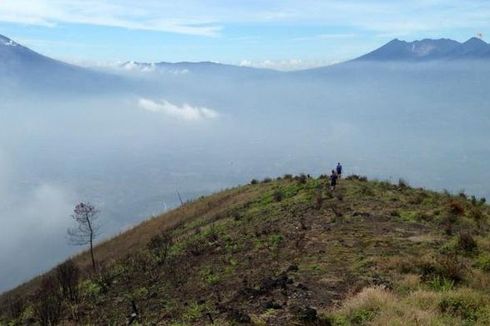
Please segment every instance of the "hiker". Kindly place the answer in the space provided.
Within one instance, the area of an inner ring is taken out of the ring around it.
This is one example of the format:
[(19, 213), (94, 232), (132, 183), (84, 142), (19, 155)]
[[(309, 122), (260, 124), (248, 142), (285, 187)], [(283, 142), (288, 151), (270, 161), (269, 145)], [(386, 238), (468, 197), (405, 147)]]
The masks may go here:
[(335, 190), (337, 182), (338, 176), (334, 169), (333, 171), (332, 169), (330, 177), (330, 190), (333, 191)]
[(342, 174), (342, 164), (341, 166), (340, 161), (337, 165), (336, 170), (337, 176), (338, 174), (338, 179), (340, 179)]

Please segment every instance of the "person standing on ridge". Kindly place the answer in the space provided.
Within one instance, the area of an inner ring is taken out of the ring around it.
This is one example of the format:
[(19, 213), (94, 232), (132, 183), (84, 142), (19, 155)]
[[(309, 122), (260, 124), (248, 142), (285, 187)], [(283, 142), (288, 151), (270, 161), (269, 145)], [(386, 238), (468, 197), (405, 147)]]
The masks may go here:
[(341, 166), (340, 161), (337, 165), (336, 169), (336, 173), (337, 173), (339, 179), (341, 178), (342, 172), (342, 164)]
[(332, 169), (330, 177), (330, 190), (333, 191), (335, 190), (337, 182), (338, 176), (334, 169), (333, 171)]

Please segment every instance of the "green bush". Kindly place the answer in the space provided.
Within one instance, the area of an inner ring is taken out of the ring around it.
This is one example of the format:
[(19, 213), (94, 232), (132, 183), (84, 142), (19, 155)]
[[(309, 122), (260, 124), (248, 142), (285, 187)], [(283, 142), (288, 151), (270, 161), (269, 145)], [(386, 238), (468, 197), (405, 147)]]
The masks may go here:
[(326, 316), (325, 321), (326, 325), (339, 326), (363, 325), (367, 325), (376, 317), (379, 312), (378, 308), (371, 307), (369, 308), (359, 308), (352, 311), (348, 315), (342, 314), (334, 314)]
[(205, 266), (200, 272), (200, 276), (202, 281), (206, 283), (208, 285), (213, 285), (217, 284), (221, 281), (221, 277), (213, 268), (209, 266)]
[(346, 176), (346, 180), (357, 181), (363, 182), (367, 182), (368, 180), (369, 179), (365, 176), (361, 176), (354, 174), (352, 175), (351, 175), (347, 177)]
[(448, 279), (447, 278), (436, 275), (428, 282), (428, 286), (433, 290), (443, 292), (451, 290), (454, 288), (455, 284), (454, 280)]
[(439, 257), (437, 261), (438, 265), (438, 271), (439, 275), (445, 278), (453, 281), (457, 283), (463, 281), (465, 270), (466, 272), (466, 267), (464, 263), (456, 253), (449, 253), (443, 255)]
[(443, 253), (435, 259), (431, 259), (429, 260), (425, 259), (420, 261), (416, 263), (418, 272), (421, 274), (422, 280), (429, 283), (437, 277), (448, 280), (452, 281), (456, 284), (462, 281), (466, 270), (466, 266), (458, 255), (458, 254), (452, 251), (443, 252)]
[(301, 184), (306, 184), (308, 178), (307, 177), (305, 174), (300, 174), (300, 175), (295, 177), (295, 180), (299, 182)]
[(281, 190), (278, 190), (274, 191), (273, 195), (273, 199), (275, 202), (279, 202), (283, 200), (284, 196), (284, 194)]
[(377, 310), (369, 309), (360, 309), (356, 311), (350, 316), (350, 320), (353, 325), (364, 325), (375, 318), (378, 311)]
[(271, 249), (275, 249), (279, 247), (282, 243), (284, 241), (284, 237), (280, 234), (274, 234), (269, 237), (269, 244), (271, 248)]
[(206, 306), (194, 302), (189, 305), (183, 313), (182, 316), (183, 321), (190, 322), (196, 322), (203, 314), (206, 309)]
[(486, 218), (486, 217), (481, 208), (482, 207), (476, 206), (474, 208), (473, 206), (469, 212), (469, 217), (474, 220), (478, 227), (480, 227), (483, 221), (484, 222)]
[(490, 254), (486, 253), (484, 253), (478, 257), (474, 266), (484, 271), (489, 272), (490, 272)]
[(286, 174), (282, 177), (286, 180), (292, 180), (293, 178), (294, 177), (290, 174)]
[(93, 281), (89, 279), (88, 279), (80, 283), (81, 294), (86, 297), (93, 301), (97, 300), (101, 293), (102, 293), (102, 289), (100, 285), (96, 282)]
[(402, 211), (398, 213), (400, 214), (399, 215), (402, 220), (409, 222), (419, 221), (420, 219), (420, 214), (416, 211)]
[(129, 296), (130, 300), (139, 300), (144, 299), (148, 296), (149, 292), (147, 288), (145, 287), (141, 287), (132, 291), (130, 295)]
[(452, 291), (443, 296), (438, 305), (441, 312), (456, 317), (458, 317), (467, 322), (474, 322), (478, 320), (481, 309), (488, 305), (488, 299), (477, 293), (471, 290), (462, 290), (455, 292)]
[(361, 184), (360, 187), (359, 191), (361, 195), (368, 196), (374, 196), (375, 194), (373, 190), (369, 184)]
[(169, 254), (170, 249), (173, 245), (173, 241), (171, 235), (167, 233), (162, 233), (151, 238), (151, 239), (147, 245), (147, 247), (156, 260), (157, 264), (161, 265), (165, 264), (167, 258)]
[(325, 317), (325, 321), (326, 325), (337, 326), (349, 326), (350, 324), (346, 316), (340, 315), (328, 315)]
[(28, 325), (30, 321), (34, 318), (34, 309), (32, 305), (30, 305), (25, 307), (20, 317), (20, 321), (21, 320), (23, 325)]

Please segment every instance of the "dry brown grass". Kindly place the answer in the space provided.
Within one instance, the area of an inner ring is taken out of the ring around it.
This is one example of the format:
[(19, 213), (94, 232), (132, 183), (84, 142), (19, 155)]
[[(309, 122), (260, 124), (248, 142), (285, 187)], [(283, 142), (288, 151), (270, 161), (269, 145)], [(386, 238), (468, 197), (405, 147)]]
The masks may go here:
[(433, 313), (429, 311), (426, 311), (403, 305), (399, 305), (397, 308), (390, 311), (385, 311), (378, 317), (372, 321), (371, 325), (376, 325), (383, 326), (387, 325), (400, 326), (410, 325), (411, 326), (423, 326), (421, 325), (433, 326), (438, 325), (442, 326), (448, 325), (441, 321), (438, 321)]
[[(331, 313), (335, 325), (351, 324), (390, 325), (458, 325), (466, 324), (471, 325), (487, 325), (490, 320), (490, 307), (488, 301), (488, 297), (470, 288), (463, 288), (441, 292), (419, 289), (402, 296), (396, 294), (382, 287), (370, 287), (364, 289), (356, 295), (346, 300), (341, 307)], [(412, 276), (404, 280), (409, 283), (417, 283)]]
[(371, 287), (365, 288), (360, 292), (354, 296), (346, 300), (342, 305), (340, 312), (343, 314), (349, 315), (361, 309), (364, 310), (375, 311), (383, 307), (390, 305), (397, 298), (391, 292), (380, 286)]
[(421, 288), (422, 286), (422, 281), (420, 275), (416, 274), (405, 274), (398, 283), (397, 286), (398, 291), (403, 293), (412, 292)]
[[(377, 286), (365, 288), (356, 295), (346, 300), (341, 307), (341, 308), (334, 312), (336, 324), (385, 325), (434, 325), (435, 315), (433, 309), (423, 309), (419, 308), (415, 305), (409, 305), (392, 292), (382, 287)], [(417, 293), (413, 300), (420, 300), (421, 295)]]
[(407, 299), (402, 299), (387, 289), (380, 287), (370, 287), (364, 289), (359, 293), (353, 297), (345, 301), (341, 308), (333, 313), (338, 316), (337, 320), (344, 320), (347, 324), (354, 323), (352, 324), (387, 325), (443, 325), (437, 322), (437, 294), (433, 292), (419, 291), (412, 292)]
[(433, 234), (420, 234), (422, 235), (417, 235), (409, 237), (408, 240), (418, 243), (423, 242), (435, 242), (440, 240), (442, 238), (439, 236), (437, 236)]
[(485, 292), (490, 293), (490, 273), (474, 269), (471, 273), (469, 280), (469, 285), (473, 288), (481, 289), (487, 291)]
[[(194, 218), (212, 217), (233, 207), (245, 203), (259, 191), (264, 191), (257, 188), (244, 186), (218, 193), (200, 200), (187, 203), (182, 206), (168, 212), (152, 218), (110, 239), (108, 239), (97, 245), (94, 250), (97, 263), (101, 265), (106, 265), (111, 263), (116, 260), (124, 257), (138, 249), (143, 247), (156, 235), (185, 223), (191, 222)], [(12, 290), (2, 294), (1, 298), (5, 298), (10, 295), (17, 296), (29, 296), (33, 294), (46, 274), (42, 274)], [(83, 270), (87, 270), (90, 265), (90, 256), (87, 250), (73, 257), (73, 261)]]
[[(176, 227), (181, 224), (192, 222), (196, 218), (203, 218), (215, 216), (223, 212), (240, 203), (246, 202), (253, 193), (253, 188), (249, 187), (237, 188), (214, 195), (198, 201), (187, 203), (182, 206), (171, 211), (148, 220), (119, 235), (100, 244), (95, 249), (95, 255), (97, 260), (101, 262), (106, 262), (121, 258), (132, 252), (144, 247), (153, 237), (165, 231)], [(75, 261), (82, 267), (88, 266), (90, 258), (87, 251), (75, 257)]]
[(411, 292), (405, 300), (405, 302), (414, 306), (420, 309), (434, 311), (437, 307), (437, 303), (440, 298), (440, 294), (436, 292), (422, 289), (418, 289), (418, 290)]

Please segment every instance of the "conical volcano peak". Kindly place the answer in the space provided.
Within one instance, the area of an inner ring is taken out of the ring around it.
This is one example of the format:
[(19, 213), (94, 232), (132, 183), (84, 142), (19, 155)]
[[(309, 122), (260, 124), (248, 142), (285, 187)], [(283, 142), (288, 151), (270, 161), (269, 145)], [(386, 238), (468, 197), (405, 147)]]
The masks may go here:
[(482, 38), (477, 37), (473, 37), (469, 39), (463, 44), (478, 44), (487, 45), (489, 44), (485, 42)]
[(12, 40), (7, 37), (4, 36), (0, 34), (0, 45), (9, 46), (18, 46), (18, 44)]

